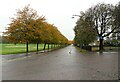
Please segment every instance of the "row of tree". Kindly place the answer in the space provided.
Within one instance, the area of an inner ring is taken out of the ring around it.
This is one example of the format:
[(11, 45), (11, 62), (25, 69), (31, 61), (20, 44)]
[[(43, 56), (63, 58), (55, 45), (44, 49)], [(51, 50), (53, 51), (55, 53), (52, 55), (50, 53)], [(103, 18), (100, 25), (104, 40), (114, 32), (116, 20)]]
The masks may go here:
[(16, 44), (19, 43), (26, 43), (27, 53), (28, 51), (28, 44), (31, 43), (37, 43), (37, 52), (38, 50), (38, 43), (42, 43), (46, 44), (44, 46), (44, 50), (47, 43), (48, 44), (66, 44), (68, 43), (68, 39), (63, 35), (61, 33), (57, 28), (57, 27), (52, 24), (47, 23), (45, 17), (41, 16), (38, 16), (37, 11), (36, 11), (29, 7), (31, 6), (29, 5), (27, 6), (26, 6), (22, 9), (18, 9), (17, 12), (16, 17), (11, 19), (11, 23), (10, 23), (8, 28), (6, 30), (8, 31), (4, 32), (4, 37), (5, 37), (11, 42)]
[(100, 3), (90, 8), (84, 12), (80, 12), (82, 13), (78, 16), (80, 17), (76, 23), (76, 25), (74, 29), (75, 33), (75, 39), (74, 37), (75, 43), (76, 44), (81, 46), (85, 45), (88, 45), (93, 42), (98, 38), (100, 43), (99, 46), (99, 50), (102, 51), (103, 49), (103, 42), (104, 38), (108, 37), (109, 36), (114, 33), (116, 33), (119, 39), (120, 35), (119, 36), (120, 31), (120, 1), (118, 4), (114, 6), (111, 4)]

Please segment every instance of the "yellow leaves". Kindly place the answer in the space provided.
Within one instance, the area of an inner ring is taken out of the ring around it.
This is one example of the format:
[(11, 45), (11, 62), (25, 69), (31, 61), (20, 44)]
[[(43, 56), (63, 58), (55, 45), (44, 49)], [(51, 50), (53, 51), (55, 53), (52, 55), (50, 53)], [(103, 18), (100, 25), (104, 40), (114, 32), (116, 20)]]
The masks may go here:
[(10, 40), (13, 42), (17, 43), (21, 42), (20, 43), (30, 42), (33, 43), (41, 41), (41, 42), (50, 43), (65, 43), (66, 40), (67, 42), (67, 38), (63, 36), (59, 30), (52, 24), (50, 24), (47, 22), (46, 21), (45, 17), (43, 16), (38, 17), (37, 13), (38, 12), (30, 8), (29, 4), (28, 6), (26, 6), (22, 9), (20, 11), (20, 9), (17, 11), (16, 18), (12, 18), (12, 19), (11, 23), (10, 23), (8, 28), (6, 32), (4, 33), (9, 39)]

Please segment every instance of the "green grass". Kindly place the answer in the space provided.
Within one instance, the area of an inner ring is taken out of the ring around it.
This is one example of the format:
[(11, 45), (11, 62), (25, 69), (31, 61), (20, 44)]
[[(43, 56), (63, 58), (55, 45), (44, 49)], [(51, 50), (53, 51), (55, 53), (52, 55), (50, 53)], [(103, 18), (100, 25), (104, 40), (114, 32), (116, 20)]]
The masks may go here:
[[(118, 50), (120, 47), (104, 47), (104, 51), (109, 52), (118, 52)], [(79, 48), (80, 47), (76, 47), (76, 49), (80, 52), (84, 53), (89, 52), (87, 50)], [(94, 52), (99, 51), (99, 47), (92, 47), (92, 51), (96, 51)]]
[[(11, 54), (21, 53), (25, 53), (26, 51), (26, 44), (15, 44), (17, 45), (13, 44), (0, 44), (0, 47), (2, 47), (2, 49), (0, 49), (0, 51), (2, 55)], [(36, 46), (38, 45), (34, 44), (29, 44), (28, 48), (29, 52), (32, 52), (37, 50), (37, 47)], [(43, 50), (44, 44), (39, 44), (39, 45), (38, 49), (41, 50)], [(46, 45), (46, 49), (48, 49), (48, 45)], [(51, 46), (50, 47), (51, 49)]]
[(88, 51), (84, 49), (82, 49), (80, 48), (75, 46), (75, 47), (78, 51), (82, 53), (86, 53)]
[[(118, 47), (104, 47), (104, 51), (118, 51)], [(99, 47), (92, 47), (92, 51), (99, 51)]]

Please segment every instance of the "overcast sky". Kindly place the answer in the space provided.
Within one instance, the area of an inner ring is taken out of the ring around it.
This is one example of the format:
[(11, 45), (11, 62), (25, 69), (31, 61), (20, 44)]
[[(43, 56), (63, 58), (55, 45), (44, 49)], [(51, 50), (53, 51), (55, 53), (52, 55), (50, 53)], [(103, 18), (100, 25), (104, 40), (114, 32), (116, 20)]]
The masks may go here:
[(77, 22), (78, 17), (77, 17), (73, 19), (72, 20), (72, 15), (76, 14), (79, 15), (80, 13), (80, 11), (84, 11), (94, 5), (95, 5), (100, 2), (100, 3), (105, 2), (103, 3), (117, 4), (119, 0), (1, 0), (0, 3), (0, 32), (3, 32), (10, 22), (10, 18), (16, 16), (13, 14), (16, 14), (16, 9), (20, 9), (29, 4), (30, 4), (30, 7), (37, 11), (40, 16), (42, 15), (45, 16), (45, 17), (50, 24), (54, 24), (59, 29), (61, 33), (67, 37), (68, 39), (72, 40), (74, 37), (74, 33), (73, 29), (75, 25), (76, 20)]

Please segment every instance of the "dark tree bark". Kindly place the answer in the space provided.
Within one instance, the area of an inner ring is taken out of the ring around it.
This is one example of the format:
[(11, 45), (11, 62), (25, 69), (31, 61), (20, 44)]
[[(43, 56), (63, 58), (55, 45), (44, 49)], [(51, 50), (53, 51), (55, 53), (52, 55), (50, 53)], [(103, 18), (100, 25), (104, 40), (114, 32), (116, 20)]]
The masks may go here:
[(99, 40), (100, 42), (99, 47), (99, 51), (102, 52), (103, 50), (103, 38), (100, 38)]
[(55, 49), (55, 45), (54, 43), (54, 47)]
[(48, 45), (48, 52), (49, 50), (49, 43)]
[(38, 42), (37, 44), (37, 52), (38, 50)]
[(46, 44), (45, 42), (43, 50), (45, 51)]
[(51, 50), (52, 48), (52, 43), (51, 45)]
[(26, 55), (28, 55), (28, 42), (26, 42)]
[(38, 49), (38, 42), (37, 45), (37, 52), (36, 52), (37, 54), (39, 50)]

